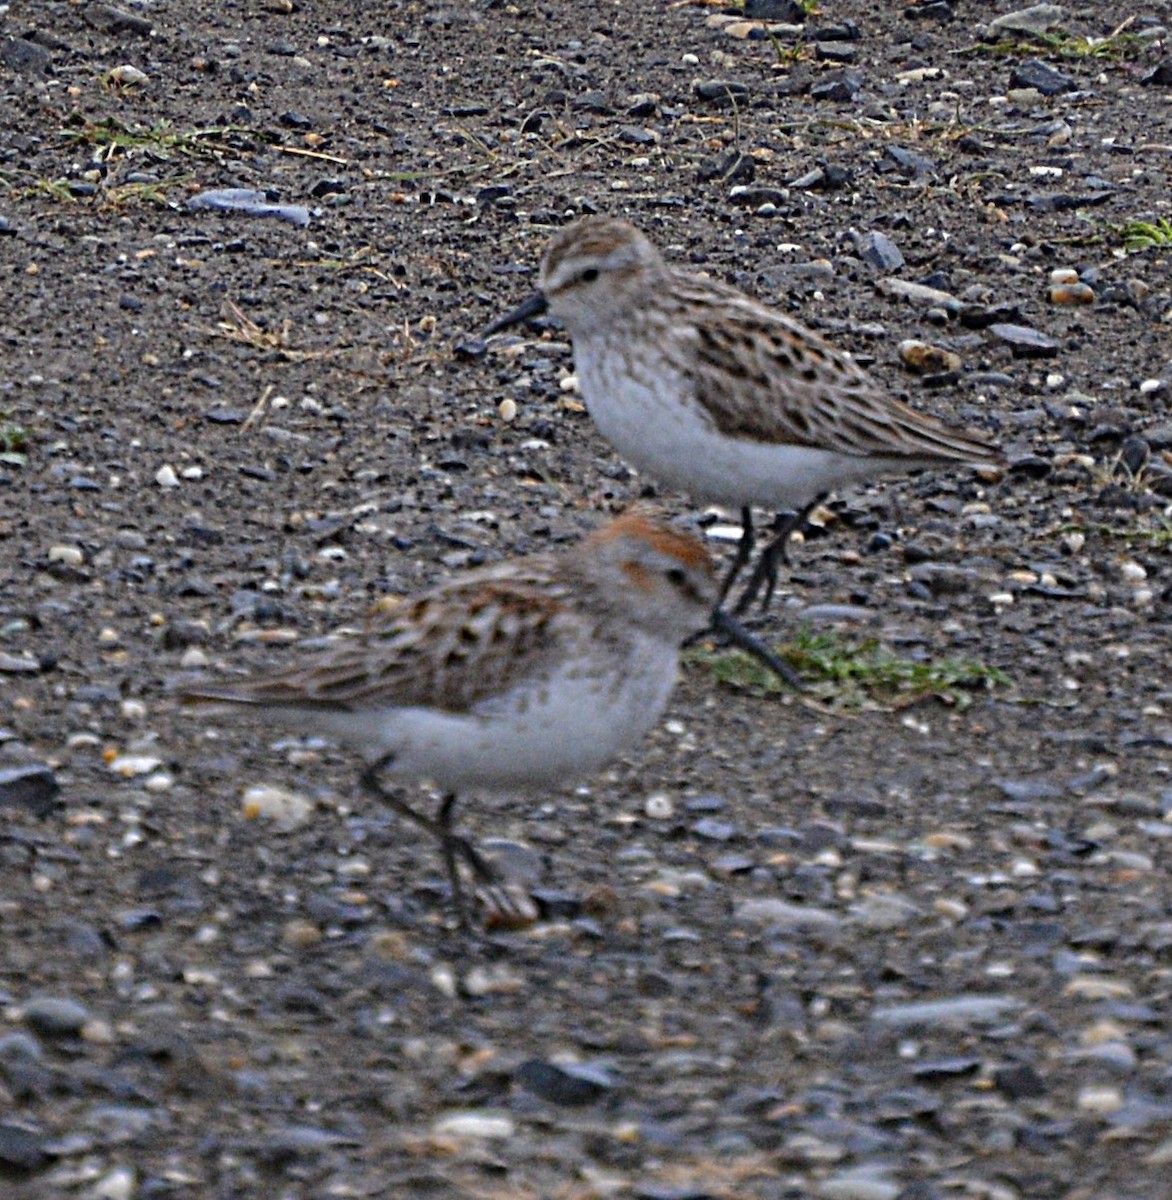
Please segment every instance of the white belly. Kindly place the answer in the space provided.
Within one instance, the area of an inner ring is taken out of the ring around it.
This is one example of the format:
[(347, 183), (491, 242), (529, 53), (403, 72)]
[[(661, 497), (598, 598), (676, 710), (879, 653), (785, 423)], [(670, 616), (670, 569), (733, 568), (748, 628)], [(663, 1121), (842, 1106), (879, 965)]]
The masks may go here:
[(751, 505), (779, 509), (798, 508), (827, 491), (882, 474), (883, 464), (872, 458), (862, 458), (806, 447), (764, 443), (725, 436), (698, 409), (682, 381), (674, 387), (670, 378), (643, 381), (635, 378), (623, 362), (590, 353), (575, 358), (583, 399), (602, 436), (632, 465), (655, 481), (685, 493), (702, 502), (732, 507)]
[(446, 791), (507, 791), (570, 783), (594, 773), (621, 749), (637, 741), (659, 719), (675, 681), (678, 657), (673, 647), (649, 641), (608, 675), (591, 674), (570, 665), (538, 688), (520, 689), (483, 704), (470, 714), (451, 714), (421, 707), (372, 710), (367, 714), (317, 713), (313, 718), (317, 733), (331, 734), (371, 761), (392, 754), (385, 773), (401, 779), (428, 782)]

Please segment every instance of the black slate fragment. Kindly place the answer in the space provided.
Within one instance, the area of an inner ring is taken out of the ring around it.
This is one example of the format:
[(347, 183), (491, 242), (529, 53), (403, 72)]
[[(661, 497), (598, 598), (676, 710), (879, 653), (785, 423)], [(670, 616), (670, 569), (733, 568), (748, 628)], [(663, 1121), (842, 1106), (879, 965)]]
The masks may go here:
[(24, 808), (40, 819), (46, 817), (60, 806), (56, 798), (61, 786), (50, 768), (42, 764), (31, 764), (0, 770), (0, 808)]

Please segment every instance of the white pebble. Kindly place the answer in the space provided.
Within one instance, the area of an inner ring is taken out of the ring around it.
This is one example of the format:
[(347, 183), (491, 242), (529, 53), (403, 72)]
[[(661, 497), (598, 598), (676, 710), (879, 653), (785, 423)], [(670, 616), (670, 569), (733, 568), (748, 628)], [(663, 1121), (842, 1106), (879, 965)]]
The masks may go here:
[(122, 1166), (113, 1169), (95, 1184), (89, 1195), (94, 1200), (131, 1200), (136, 1190), (136, 1178), (133, 1168)]
[(670, 797), (664, 793), (657, 793), (647, 798), (644, 808), (645, 814), (648, 818), (655, 820), (669, 820), (674, 814), (674, 805)]
[(1120, 575), (1124, 582), (1133, 583), (1137, 583), (1145, 581), (1148, 576), (1146, 569), (1139, 563), (1132, 561), (1126, 561), (1120, 565)]
[(121, 714), (125, 720), (138, 721), (144, 719), (147, 713), (146, 705), (140, 700), (134, 699), (127, 699), (122, 701), (121, 706)]
[(84, 553), (79, 546), (68, 544), (50, 546), (48, 553), (48, 561), (60, 563), (72, 566), (80, 566), (84, 561)]
[(174, 777), (166, 772), (154, 772), (144, 782), (144, 786), (147, 791), (153, 793), (161, 793), (170, 790), (174, 784)]
[(875, 1169), (864, 1166), (827, 1178), (816, 1185), (814, 1194), (822, 1200), (896, 1200), (902, 1189), (900, 1185), (880, 1175)]
[(681, 64), (685, 66), (692, 67), (698, 66), (700, 62), (699, 57), (693, 53), (685, 53), (681, 59)]
[(81, 1036), (84, 1040), (96, 1045), (109, 1045), (115, 1042), (115, 1034), (112, 1026), (106, 1021), (99, 1019), (92, 1019), (84, 1023), (80, 1031)]
[(1149, 394), (1161, 390), (1165, 385), (1164, 380), (1153, 378), (1142, 380), (1139, 386), (1139, 390), (1141, 394)]
[(289, 832), (309, 823), (314, 807), (313, 801), (303, 795), (273, 786), (256, 785), (245, 789), (242, 800), (242, 813), (245, 818), (251, 820), (262, 818), (273, 821), (280, 832)]
[(1077, 1103), (1080, 1110), (1097, 1114), (1105, 1115), (1117, 1112), (1123, 1107), (1123, 1096), (1119, 1089), (1114, 1087), (1089, 1085), (1079, 1090)]
[(192, 670), (206, 668), (210, 661), (205, 651), (195, 645), (186, 649), (181, 657), (180, 664), (183, 668)]
[(430, 981), (445, 998), (454, 999), (458, 993), (458, 981), (454, 970), (449, 964), (443, 963), (433, 968), (430, 974)]
[(168, 464), (164, 464), (156, 473), (155, 478), (156, 483), (161, 487), (168, 489), (178, 487), (180, 482), (174, 468)]
[(147, 755), (126, 754), (117, 756), (108, 763), (109, 770), (126, 778), (148, 774), (162, 765), (161, 761), (158, 757)]
[(469, 970), (463, 981), (464, 990), (467, 995), (477, 997), (498, 994), (515, 994), (522, 991), (526, 985), (525, 976), (504, 964), (497, 964), (489, 966), (476, 966)]
[(150, 77), (140, 69), (130, 64), (124, 64), (113, 68), (108, 72), (107, 79), (112, 83), (124, 86), (139, 85), (146, 83)]
[(461, 1112), (455, 1112), (437, 1120), (433, 1126), (433, 1133), (439, 1136), (468, 1137), (477, 1137), (489, 1139), (502, 1139), (512, 1137), (515, 1131), (515, 1122), (508, 1116), (503, 1114), (469, 1110)]
[(879, 893), (867, 895), (858, 903), (850, 907), (851, 920), (863, 929), (879, 932), (895, 930), (912, 924), (920, 915), (917, 907), (911, 900), (897, 893)]
[(498, 409), (498, 413), (502, 421), (506, 422), (512, 422), (515, 418), (517, 414), (517, 406), (515, 401), (508, 397), (500, 402)]
[(1075, 975), (1065, 986), (1062, 992), (1064, 996), (1084, 999), (1090, 1001), (1105, 1001), (1129, 999), (1135, 994), (1130, 984), (1123, 980), (1114, 979), (1099, 975)]
[(181, 473), (183, 479), (188, 480), (197, 481), (203, 478), (203, 471), (201, 467), (197, 466), (191, 466), (184, 469)]

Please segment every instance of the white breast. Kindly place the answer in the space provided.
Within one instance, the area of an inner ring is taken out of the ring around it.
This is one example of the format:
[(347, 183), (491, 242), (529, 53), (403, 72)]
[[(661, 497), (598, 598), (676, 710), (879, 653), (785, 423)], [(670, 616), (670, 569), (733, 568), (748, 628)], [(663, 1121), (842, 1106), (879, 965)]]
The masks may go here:
[(653, 370), (638, 371), (626, 357), (576, 342), (575, 364), (584, 401), (602, 436), (632, 465), (654, 480), (703, 502), (733, 507), (752, 505), (781, 509), (798, 508), (824, 492), (881, 474), (885, 465), (875, 459), (810, 448), (737, 439), (721, 433), (696, 404), (685, 381), (675, 376), (659, 361)]
[(357, 724), (360, 714), (349, 713), (335, 725), (328, 713), (319, 715), (317, 733), (332, 733), (371, 760), (393, 753), (386, 772), (403, 780), (427, 781), (446, 791), (478, 790), (509, 791), (570, 783), (594, 773), (623, 748), (637, 741), (660, 717), (675, 680), (679, 658), (674, 648), (656, 639), (639, 638), (631, 655), (612, 662), (607, 671), (597, 672), (581, 662), (570, 662), (538, 686), (524, 686), (482, 704), (471, 714), (452, 714), (421, 707), (372, 710)]

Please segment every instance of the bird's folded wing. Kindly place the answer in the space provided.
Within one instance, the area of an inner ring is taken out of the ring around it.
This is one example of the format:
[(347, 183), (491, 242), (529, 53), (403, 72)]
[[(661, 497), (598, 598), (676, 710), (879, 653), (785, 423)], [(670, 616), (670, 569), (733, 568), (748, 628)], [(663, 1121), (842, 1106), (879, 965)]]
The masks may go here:
[(341, 640), (315, 657), (283, 672), (219, 684), (195, 685), (183, 690), (186, 701), (225, 701), (248, 704), (353, 710), (373, 707), (424, 706), (462, 713), (489, 697), (508, 691), (527, 675), (539, 675), (560, 656), (565, 633), (559, 617), (565, 606), (548, 581), (471, 576), (401, 604), (379, 616), (360, 634)]
[(687, 320), (700, 306), (684, 306), (677, 319), (673, 336), (681, 340), (682, 359), (692, 362), (692, 381), (697, 402), (722, 434), (749, 441), (821, 449), (854, 456), (903, 458), (913, 461), (996, 461), (998, 451), (983, 439), (951, 428), (889, 397), (868, 374), (847, 355), (779, 313), (759, 307), (731, 289), (716, 288), (704, 282), (711, 305), (713, 290), (724, 299), (715, 309), (721, 319)]

